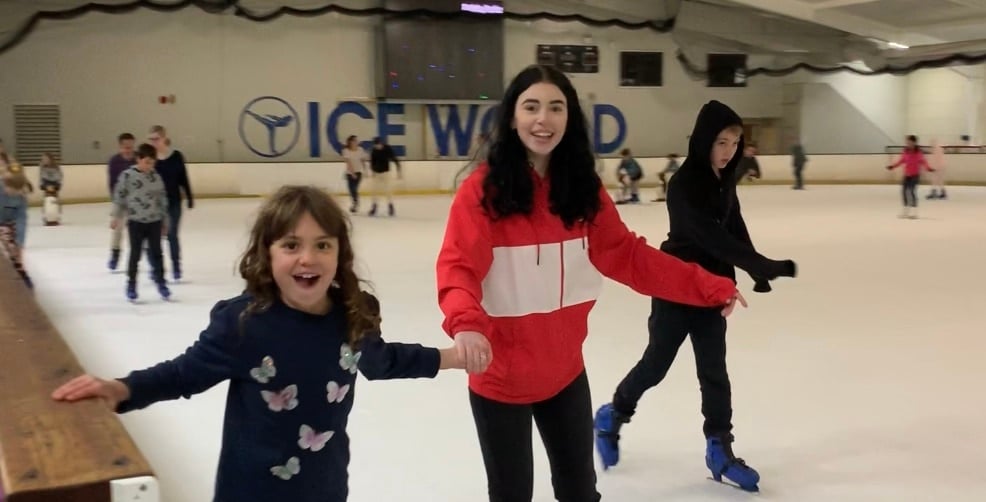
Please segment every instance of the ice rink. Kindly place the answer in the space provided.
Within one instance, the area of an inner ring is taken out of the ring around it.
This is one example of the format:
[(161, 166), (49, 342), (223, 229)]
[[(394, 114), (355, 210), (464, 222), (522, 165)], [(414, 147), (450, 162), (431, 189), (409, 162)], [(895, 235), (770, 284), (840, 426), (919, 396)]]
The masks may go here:
[[(810, 186), (803, 192), (779, 186), (740, 186), (745, 219), (758, 249), (770, 258), (796, 260), (799, 277), (774, 281), (771, 294), (753, 294), (751, 278), (740, 272), (740, 284), (751, 306), (730, 317), (728, 337), (737, 454), (761, 472), (761, 499), (807, 502), (858, 501), (980, 501), (986, 493), (983, 461), (986, 450), (986, 323), (979, 309), (986, 309), (986, 188), (951, 187), (948, 201), (926, 201), (921, 187), (920, 220), (899, 220), (900, 187), (889, 186)], [(243, 289), (235, 268), (259, 199), (201, 200), (183, 215), (181, 231), (186, 280), (172, 286), (173, 302), (161, 302), (150, 282), (145, 260), (138, 277), (141, 302), (131, 306), (124, 297), (125, 274), (107, 272), (109, 205), (66, 205), (62, 227), (41, 227), (39, 209), (32, 209), (25, 259), (40, 302), (87, 370), (102, 377), (120, 376), (181, 353), (206, 325), (211, 305)], [(486, 480), (467, 398), (465, 373), (447, 370), (433, 380), (368, 382), (360, 377), (349, 432), (352, 438), (351, 502), (486, 501)], [(621, 464), (607, 472), (597, 469), (602, 499), (621, 502), (747, 500), (751, 495), (707, 480), (698, 386), (691, 347), (683, 347), (665, 382), (645, 396), (632, 423), (623, 428)], [(442, 317), (436, 301), (435, 264), (451, 196), (398, 198), (396, 218), (354, 216), (356, 250), (361, 269), (382, 302), (386, 339), (444, 347), (452, 342), (440, 329)], [(192, 399), (163, 403), (120, 417), (159, 476), (163, 502), (211, 501), (226, 388), (224, 383)], [(606, 401), (646, 346), (649, 299), (609, 280), (590, 320), (590, 334), (584, 349), (595, 408)], [(619, 207), (628, 226), (658, 246), (667, 231), (667, 212), (662, 202)], [(539, 438), (535, 440), (535, 501), (553, 501), (547, 462)], [(651, 188), (641, 198), (653, 199)]]

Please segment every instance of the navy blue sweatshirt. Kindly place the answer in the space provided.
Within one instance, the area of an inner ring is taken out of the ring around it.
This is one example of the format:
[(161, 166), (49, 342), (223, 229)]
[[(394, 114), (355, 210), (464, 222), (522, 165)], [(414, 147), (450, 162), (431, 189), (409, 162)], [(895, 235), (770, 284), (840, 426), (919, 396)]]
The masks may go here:
[(733, 124), (742, 127), (742, 120), (735, 112), (723, 103), (713, 100), (704, 105), (697, 118), (689, 143), (688, 156), (668, 185), (667, 205), (670, 219), (670, 229), (667, 240), (660, 246), (662, 250), (685, 261), (697, 263), (714, 274), (735, 279), (735, 266), (745, 270), (756, 282), (755, 291), (765, 292), (770, 290), (769, 281), (781, 276), (793, 277), (797, 271), (792, 260), (772, 260), (761, 255), (754, 247), (742, 215), (736, 192), (736, 171), (742, 157), (744, 148), (742, 136), (734, 156), (717, 177), (710, 160), (712, 148), (719, 133)]
[(164, 182), (169, 207), (174, 207), (181, 204), (181, 195), (180, 190), (184, 189), (187, 200), (190, 208), (194, 205), (193, 199), (184, 158), (180, 151), (174, 149), (167, 158), (157, 160), (155, 167)]
[(357, 352), (346, 343), (347, 320), (338, 302), (327, 315), (314, 315), (295, 310), (278, 301), (269, 310), (247, 316), (241, 333), (239, 318), (251, 299), (245, 295), (218, 302), (211, 311), (210, 322), (199, 338), (183, 355), (120, 379), (130, 388), (131, 397), (117, 406), (120, 413), (143, 408), (154, 403), (200, 393), (222, 381), (230, 380), (225, 412), (222, 443), (214, 497), (214, 502), (273, 501), (310, 502), (345, 502), (348, 492), (349, 439), (345, 431), (353, 402), (357, 368), (368, 379), (435, 377), (440, 367), (440, 351), (415, 344), (385, 343), (376, 332), (363, 339)]

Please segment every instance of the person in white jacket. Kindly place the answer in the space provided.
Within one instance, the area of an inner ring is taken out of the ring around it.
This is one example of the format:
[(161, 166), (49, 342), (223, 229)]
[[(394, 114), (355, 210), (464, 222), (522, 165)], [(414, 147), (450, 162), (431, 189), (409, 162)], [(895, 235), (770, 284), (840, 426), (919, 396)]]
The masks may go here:
[(929, 199), (947, 199), (945, 184), (945, 153), (944, 148), (938, 139), (934, 139), (931, 147), (930, 164), (934, 170), (931, 175), (932, 189), (926, 198)]

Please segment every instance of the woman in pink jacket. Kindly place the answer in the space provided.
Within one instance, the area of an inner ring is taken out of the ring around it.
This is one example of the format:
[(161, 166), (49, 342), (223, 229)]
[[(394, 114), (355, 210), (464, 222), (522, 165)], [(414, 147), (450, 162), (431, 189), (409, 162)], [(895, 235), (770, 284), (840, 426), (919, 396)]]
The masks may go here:
[(914, 134), (906, 137), (906, 146), (897, 162), (886, 167), (891, 170), (903, 164), (905, 168), (902, 182), (903, 202), (904, 206), (900, 218), (917, 219), (917, 204), (916, 187), (919, 182), (922, 167), (930, 172), (934, 171), (928, 163), (917, 143), (917, 138)]

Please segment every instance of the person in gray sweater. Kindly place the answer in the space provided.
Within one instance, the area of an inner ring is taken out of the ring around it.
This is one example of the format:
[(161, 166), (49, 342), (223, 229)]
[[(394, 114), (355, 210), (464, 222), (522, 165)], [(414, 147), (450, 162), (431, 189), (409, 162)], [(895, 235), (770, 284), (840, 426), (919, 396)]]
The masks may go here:
[(166, 300), (170, 297), (170, 291), (165, 283), (162, 257), (161, 236), (166, 235), (168, 224), (168, 208), (164, 183), (155, 168), (157, 153), (154, 147), (146, 143), (140, 145), (137, 150), (137, 164), (122, 172), (114, 189), (111, 228), (115, 229), (126, 221), (130, 246), (127, 273), (128, 279), (126, 293), (129, 301), (134, 301), (138, 298), (136, 286), (137, 267), (146, 241), (148, 248), (148, 255), (153, 271), (152, 277), (162, 298)]
[(41, 191), (45, 193), (50, 193), (57, 197), (62, 186), (63, 178), (63, 173), (61, 167), (55, 159), (53, 153), (44, 153), (41, 157), (41, 161), (39, 165), (39, 183)]

